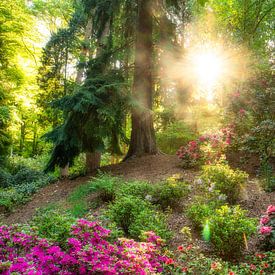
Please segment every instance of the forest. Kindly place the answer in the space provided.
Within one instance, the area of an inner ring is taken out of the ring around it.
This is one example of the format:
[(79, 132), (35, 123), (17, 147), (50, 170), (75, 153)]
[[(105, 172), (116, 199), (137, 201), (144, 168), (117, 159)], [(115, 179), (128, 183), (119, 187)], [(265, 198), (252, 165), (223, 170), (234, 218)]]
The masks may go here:
[(29, 275), (128, 274), (165, 274), (226, 275), (275, 274), (275, 83), (274, 78), (275, 58), (275, 0), (0, 0), (0, 273), (4, 275), (17, 274)]

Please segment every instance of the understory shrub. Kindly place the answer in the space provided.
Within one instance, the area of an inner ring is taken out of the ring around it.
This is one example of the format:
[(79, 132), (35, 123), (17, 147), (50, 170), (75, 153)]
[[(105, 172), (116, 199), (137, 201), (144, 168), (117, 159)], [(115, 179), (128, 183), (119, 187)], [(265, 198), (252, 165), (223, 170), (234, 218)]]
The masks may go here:
[(48, 208), (38, 210), (31, 223), (34, 226), (39, 237), (46, 238), (51, 241), (59, 243), (61, 247), (64, 247), (68, 238), (69, 238), (72, 224), (76, 222), (75, 218), (70, 215), (64, 211)]
[(226, 261), (220, 258), (216, 258), (206, 256), (202, 254), (200, 248), (191, 244), (184, 246), (178, 246), (177, 254), (179, 254), (175, 261), (168, 259), (165, 264), (164, 269), (164, 274), (199, 274), (206, 275), (210, 274), (215, 275), (230, 275), (263, 274), (273, 274), (275, 266), (274, 256), (275, 258), (275, 252), (257, 253), (254, 255), (246, 256), (241, 263), (238, 264)]
[(265, 215), (262, 216), (260, 220), (259, 232), (260, 236), (260, 243), (262, 247), (266, 250), (270, 250), (275, 248), (275, 205), (269, 205), (267, 209)]
[(227, 196), (227, 201), (233, 204), (238, 200), (240, 193), (241, 189), (246, 182), (248, 178), (248, 174), (244, 172), (239, 170), (235, 170), (231, 169), (229, 165), (223, 164), (217, 164), (215, 165), (207, 165), (203, 167), (203, 171), (201, 177), (201, 178), (208, 187), (219, 191)]
[(92, 192), (97, 192), (100, 199), (104, 202), (109, 202), (121, 197), (128, 196), (133, 196), (150, 202), (153, 204), (160, 205), (163, 210), (164, 210), (168, 207), (174, 208), (178, 205), (180, 200), (188, 195), (189, 191), (189, 184), (183, 181), (176, 175), (169, 178), (165, 181), (157, 183), (152, 184), (147, 182), (141, 181), (130, 181), (128, 182), (120, 178), (113, 177), (107, 174), (103, 174), (96, 178), (95, 178), (83, 187), (83, 192), (78, 188), (69, 198), (80, 196), (75, 193), (83, 193), (83, 195)]
[(47, 175), (40, 171), (35, 170), (24, 166), (19, 165), (14, 167), (13, 167), (12, 171), (1, 169), (0, 174), (0, 208), (3, 208), (4, 211), (10, 211), (14, 207), (19, 204), (24, 203), (30, 198), (30, 196), (36, 192), (42, 187), (50, 183), (55, 179), (53, 176)]
[(147, 232), (147, 241), (141, 243), (123, 238), (114, 243), (109, 242), (110, 231), (102, 227), (96, 222), (90, 222), (86, 220), (78, 220), (76, 225), (72, 226), (70, 233), (72, 237), (67, 239), (67, 246), (64, 250), (57, 244), (52, 245), (48, 240), (39, 238), (34, 234), (27, 234), (23, 232), (18, 232), (16, 227), (0, 226), (0, 262), (1, 274), (5, 275), (12, 274), (43, 274), (65, 274), (69, 275), (78, 274), (160, 274), (163, 270), (162, 266), (169, 258), (163, 254), (162, 249), (163, 241), (152, 232)]
[(178, 157), (182, 162), (182, 166), (185, 168), (189, 168), (197, 166), (203, 164), (209, 164), (218, 162), (223, 159), (226, 150), (231, 143), (232, 138), (233, 134), (233, 128), (231, 126), (221, 129), (215, 133), (205, 134), (194, 140), (189, 141), (188, 144), (181, 146), (176, 153)]
[(256, 230), (256, 226), (255, 219), (249, 218), (246, 215), (247, 211), (243, 210), (238, 206), (233, 207), (231, 208), (227, 206), (222, 206), (221, 208), (216, 210), (214, 214), (209, 218), (209, 222), (210, 240), (214, 247), (217, 252), (223, 257), (230, 257), (239, 256), (243, 248), (247, 245), (246, 241)]
[(189, 188), (189, 184), (180, 180), (175, 177), (173, 177), (166, 179), (168, 180), (153, 185), (152, 196), (152, 202), (157, 204), (161, 206), (162, 210), (164, 210), (168, 208), (169, 207), (174, 208), (178, 206), (179, 206), (181, 200), (185, 198), (186, 198), (190, 191)]
[(168, 125), (166, 129), (161, 131), (157, 132), (156, 136), (158, 148), (163, 152), (167, 154), (175, 154), (179, 147), (185, 145), (190, 141), (196, 138), (196, 133), (187, 125), (181, 122), (175, 122), (169, 125)]
[(170, 234), (165, 224), (166, 220), (164, 215), (159, 213), (153, 209), (150, 203), (141, 199), (137, 197), (131, 196), (124, 196), (119, 198), (109, 205), (108, 211), (106, 213), (107, 217), (119, 227), (123, 230), (126, 235), (134, 238), (138, 239), (144, 231), (149, 231), (153, 230), (163, 238), (169, 238)]

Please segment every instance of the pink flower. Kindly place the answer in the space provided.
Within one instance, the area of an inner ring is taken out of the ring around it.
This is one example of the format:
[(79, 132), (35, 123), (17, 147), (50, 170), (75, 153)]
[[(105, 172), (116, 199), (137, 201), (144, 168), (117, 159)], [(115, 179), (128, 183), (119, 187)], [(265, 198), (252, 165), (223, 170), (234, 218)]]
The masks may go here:
[(272, 229), (273, 228), (268, 226), (264, 226), (260, 228), (260, 234), (265, 235), (269, 235), (271, 233)]
[(271, 214), (271, 213), (275, 212), (275, 205), (269, 205), (267, 209), (267, 214)]
[(242, 116), (244, 116), (246, 113), (245, 108), (244, 110), (243, 108), (239, 110), (239, 114)]
[(253, 264), (250, 265), (250, 270), (254, 270), (252, 271), (256, 270), (256, 266)]
[(270, 220), (269, 217), (265, 216), (260, 219), (260, 224), (263, 225), (267, 224), (269, 221)]

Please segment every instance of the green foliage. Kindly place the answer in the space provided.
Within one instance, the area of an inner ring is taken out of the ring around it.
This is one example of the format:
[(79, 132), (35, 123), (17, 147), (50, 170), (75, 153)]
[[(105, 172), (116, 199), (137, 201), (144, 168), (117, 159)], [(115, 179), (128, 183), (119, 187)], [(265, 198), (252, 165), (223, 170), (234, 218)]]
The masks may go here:
[(191, 130), (191, 128), (182, 122), (175, 122), (171, 124), (165, 129), (157, 133), (157, 143), (160, 150), (165, 153), (170, 154), (175, 154), (179, 147), (182, 146), (186, 145), (189, 141), (196, 139), (196, 135), (194, 131)]
[[(0, 197), (0, 206), (2, 206), (5, 211), (9, 211), (17, 205), (24, 203), (29, 199), (31, 195), (38, 191), (41, 187), (45, 186), (55, 180), (54, 176), (47, 175), (42, 172), (22, 165), (22, 163), (20, 160), (18, 163), (13, 160), (13, 162), (8, 164), (8, 168), (5, 170), (1, 168), (0, 171), (0, 190), (1, 188)], [(8, 169), (10, 167), (10, 172)]]
[(199, 228), (203, 226), (208, 218), (213, 214), (215, 210), (213, 209), (212, 205), (207, 204), (203, 204), (200, 202), (193, 202), (188, 208), (187, 212), (187, 216), (191, 219), (194, 224), (194, 226)]
[(230, 257), (239, 256), (242, 250), (245, 246), (245, 238), (248, 239), (256, 230), (256, 223), (255, 219), (248, 218), (246, 215), (247, 211), (243, 210), (238, 206), (231, 208), (227, 206), (222, 206), (221, 208), (216, 210), (214, 214), (209, 218), (210, 236), (210, 240), (219, 254), (224, 257)]
[(163, 210), (167, 209), (168, 207), (175, 208), (179, 206), (182, 199), (186, 198), (189, 193), (189, 185), (185, 182), (180, 181), (173, 178), (171, 178), (166, 181), (153, 185), (152, 198), (152, 202), (157, 204), (160, 205)]
[(46, 238), (54, 242), (59, 243), (62, 247), (66, 247), (67, 240), (70, 236), (71, 226), (76, 220), (69, 214), (63, 211), (47, 208), (38, 210), (36, 214), (31, 223), (31, 225), (35, 227), (39, 237)]
[(0, 206), (1, 210), (7, 211), (11, 211), (13, 207), (17, 204), (25, 202), (24, 197), (24, 195), (17, 192), (18, 191), (14, 188), (0, 188)]
[(125, 196), (117, 199), (110, 205), (106, 214), (115, 224), (123, 230), (126, 235), (138, 239), (144, 231), (149, 231), (154, 230), (155, 233), (163, 238), (167, 238), (170, 235), (167, 228), (165, 224), (165, 217), (157, 212), (153, 210), (152, 205), (149, 203), (139, 198), (132, 196)]
[(238, 200), (241, 189), (246, 182), (248, 176), (245, 172), (238, 170), (234, 170), (229, 167), (229, 165), (223, 164), (217, 164), (215, 165), (207, 165), (203, 167), (202, 178), (205, 183), (209, 188), (220, 191), (221, 193), (226, 195), (229, 203), (234, 203)]

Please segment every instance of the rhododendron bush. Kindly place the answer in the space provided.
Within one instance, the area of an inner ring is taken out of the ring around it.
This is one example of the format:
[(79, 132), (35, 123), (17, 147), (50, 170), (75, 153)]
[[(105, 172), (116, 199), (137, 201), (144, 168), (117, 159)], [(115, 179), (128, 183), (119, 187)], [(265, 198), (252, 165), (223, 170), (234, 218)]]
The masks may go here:
[(225, 152), (226, 148), (231, 144), (233, 135), (233, 125), (228, 127), (224, 128), (213, 134), (206, 134), (199, 137), (198, 139), (190, 141), (186, 146), (182, 146), (177, 152), (177, 155), (183, 162), (184, 167), (192, 167), (204, 163), (209, 164), (214, 162), (220, 160)]
[(161, 250), (162, 244), (162, 240), (152, 232), (146, 232), (146, 242), (136, 242), (132, 240), (124, 239), (120, 239), (115, 243), (111, 243), (108, 239), (110, 231), (102, 227), (96, 222), (92, 222), (82, 219), (72, 226), (71, 236), (68, 240), (67, 245), (67, 249), (62, 250), (58, 244), (52, 244), (45, 239), (38, 238), (34, 233), (27, 234), (23, 232), (19, 232), (17, 226), (0, 226), (0, 268), (1, 274), (10, 274), (14, 272), (21, 274), (124, 274), (152, 274), (162, 272), (162, 266), (169, 258), (162, 255)]
[(269, 205), (267, 209), (265, 215), (262, 216), (260, 220), (259, 232), (260, 236), (260, 240), (263, 247), (268, 250), (270, 249), (274, 249), (275, 247), (275, 205)]

